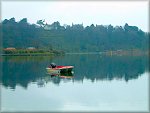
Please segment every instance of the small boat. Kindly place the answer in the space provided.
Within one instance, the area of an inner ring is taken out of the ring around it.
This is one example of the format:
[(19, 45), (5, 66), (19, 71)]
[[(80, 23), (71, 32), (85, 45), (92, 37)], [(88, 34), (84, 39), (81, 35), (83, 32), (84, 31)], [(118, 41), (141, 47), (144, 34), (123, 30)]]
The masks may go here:
[(72, 68), (73, 70), (74, 66), (56, 66), (56, 64), (52, 63), (51, 62), (50, 66), (49, 66), (46, 68), (48, 73), (54, 74), (65, 73), (72, 73)]

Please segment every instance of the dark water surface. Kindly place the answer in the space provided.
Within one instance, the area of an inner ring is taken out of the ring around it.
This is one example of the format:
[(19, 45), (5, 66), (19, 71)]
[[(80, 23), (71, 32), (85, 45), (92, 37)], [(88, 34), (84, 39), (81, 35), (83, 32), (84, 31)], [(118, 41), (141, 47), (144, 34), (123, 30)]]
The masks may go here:
[[(0, 63), (4, 66), (0, 68), (2, 72), (0, 84), (1, 86), (1, 110), (4, 111), (148, 111), (148, 105), (149, 95), (148, 90), (149, 86), (149, 74), (148, 57), (144, 56), (115, 56), (109, 57), (92, 54), (89, 55), (70, 55), (55, 57), (49, 57), (47, 56), (43, 57), (39, 56), (33, 57), (30, 56), (26, 57), (4, 57), (0, 58)], [(59, 65), (73, 65), (74, 67), (73, 72), (74, 70), (73, 76), (69, 76), (68, 78), (62, 78), (59, 76), (51, 76), (47, 73), (46, 68), (52, 61)]]

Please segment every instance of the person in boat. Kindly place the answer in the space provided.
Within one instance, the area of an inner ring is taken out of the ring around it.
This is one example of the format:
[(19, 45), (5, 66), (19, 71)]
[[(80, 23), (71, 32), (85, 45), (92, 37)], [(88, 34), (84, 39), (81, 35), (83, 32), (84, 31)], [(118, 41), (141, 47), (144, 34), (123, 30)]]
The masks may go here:
[(50, 66), (52, 68), (56, 68), (56, 64), (55, 63), (51, 63)]

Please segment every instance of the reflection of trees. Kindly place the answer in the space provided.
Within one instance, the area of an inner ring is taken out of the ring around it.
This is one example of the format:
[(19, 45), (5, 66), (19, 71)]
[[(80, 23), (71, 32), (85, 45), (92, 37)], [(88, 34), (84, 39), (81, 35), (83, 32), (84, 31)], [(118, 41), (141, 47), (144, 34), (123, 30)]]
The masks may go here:
[[(45, 71), (45, 67), (46, 63), (51, 63), (44, 60), (46, 59), (43, 59), (43, 57), (35, 57), (37, 58), (33, 57), (5, 57), (3, 63), (3, 69), (2, 84), (7, 87), (15, 88), (16, 85), (20, 85), (25, 88), (27, 88), (28, 84), (28, 83), (32, 82), (36, 82), (38, 79), (42, 78), (42, 77), (45, 73), (42, 72)], [(51, 61), (51, 59), (52, 58), (47, 57), (47, 59), (50, 59), (49, 61)]]
[(21, 85), (22, 87), (27, 88), (28, 84), (32, 82), (36, 82), (38, 86), (43, 86), (40, 84), (44, 84), (48, 82), (51, 82), (58, 85), (61, 81), (65, 81), (64, 80), (63, 78), (57, 77), (50, 77), (50, 76), (46, 74), (46, 69), (45, 69), (51, 62), (55, 62), (56, 64), (65, 65), (72, 65), (75, 67), (74, 70), (74, 78), (72, 79), (65, 79), (67, 81), (73, 80), (74, 81), (81, 81), (85, 78), (92, 80), (92, 81), (97, 80), (106, 80), (121, 79), (127, 81), (132, 79), (136, 79), (143, 73), (147, 70), (148, 72), (148, 58), (144, 56), (132, 57), (134, 56), (125, 57), (121, 56), (115, 57), (107, 57), (96, 55), (67, 55), (69, 56), (52, 58), (50, 57), (4, 57), (3, 62), (3, 66), (2, 71), (3, 73), (1, 81), (4, 87), (10, 87), (14, 89), (17, 85)]
[(84, 76), (89, 79), (94, 80), (106, 80), (119, 79), (123, 79), (127, 81), (131, 79), (139, 78), (138, 77), (139, 75), (143, 73), (144, 73), (145, 70), (148, 69), (148, 58), (140, 57), (135, 57), (131, 56), (127, 57), (105, 57), (95, 56), (92, 60), (92, 56), (88, 56), (90, 57), (82, 57), (82, 60), (79, 65), (77, 62), (76, 73), (77, 71), (76, 76), (78, 76), (79, 76), (79, 79), (83, 79)]

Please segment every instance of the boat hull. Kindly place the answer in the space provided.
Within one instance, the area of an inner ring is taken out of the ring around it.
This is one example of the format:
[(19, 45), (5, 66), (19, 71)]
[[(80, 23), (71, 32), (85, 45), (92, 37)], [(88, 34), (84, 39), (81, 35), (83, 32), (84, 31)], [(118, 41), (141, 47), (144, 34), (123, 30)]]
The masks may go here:
[(60, 69), (56, 70), (50, 68), (46, 68), (48, 73), (55, 74), (60, 74), (60, 70), (58, 70)]
[(46, 68), (48, 73), (56, 74), (65, 73), (71, 73), (73, 68), (73, 66), (58, 66), (55, 68), (49, 68), (51, 67)]

